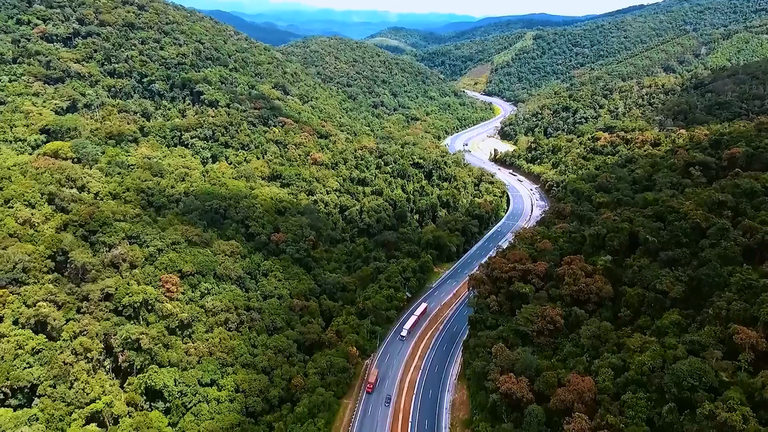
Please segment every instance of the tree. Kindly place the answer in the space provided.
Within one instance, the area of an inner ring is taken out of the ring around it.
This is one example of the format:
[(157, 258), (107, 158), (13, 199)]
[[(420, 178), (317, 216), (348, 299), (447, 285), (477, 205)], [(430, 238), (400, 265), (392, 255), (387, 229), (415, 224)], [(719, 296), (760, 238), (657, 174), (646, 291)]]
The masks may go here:
[(597, 396), (597, 389), (592, 378), (588, 376), (582, 376), (572, 372), (565, 380), (565, 386), (558, 388), (550, 401), (550, 406), (555, 409), (571, 411), (577, 413), (589, 413), (594, 407)]
[(513, 374), (509, 373), (510, 374), (501, 375), (496, 384), (499, 390), (499, 393), (507, 398), (511, 403), (524, 406), (533, 402), (533, 395), (531, 391), (531, 387), (529, 381), (524, 377), (517, 377)]

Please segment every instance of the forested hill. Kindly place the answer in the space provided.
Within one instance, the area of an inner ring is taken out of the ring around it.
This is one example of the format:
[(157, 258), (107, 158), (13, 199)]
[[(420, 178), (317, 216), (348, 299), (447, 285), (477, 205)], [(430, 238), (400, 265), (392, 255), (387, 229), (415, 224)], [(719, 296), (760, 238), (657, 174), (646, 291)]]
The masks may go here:
[[(584, 68), (599, 63), (617, 62), (640, 56), (665, 44), (680, 44), (688, 48), (681, 56), (698, 56), (706, 53), (714, 44), (752, 22), (768, 15), (768, 6), (763, 2), (752, 0), (667, 0), (639, 9), (630, 9), (618, 14), (564, 27), (532, 29), (506, 32), (481, 39), (474, 39), (426, 48), (409, 54), (422, 63), (451, 79), (459, 79), (476, 67), (483, 66), (484, 86), (476, 89), (516, 101), (523, 101), (537, 90), (549, 84), (568, 81), (582, 73)], [(686, 42), (690, 38), (697, 40), (693, 47)]]
[[(407, 107), (390, 107), (386, 94), (395, 94), (405, 78), (364, 71), (374, 63), (351, 64), (360, 88), (374, 88), (364, 77), (376, 77), (375, 88), (391, 88), (369, 103), (362, 95), (348, 95), (317, 79), (314, 73), (284, 55), (198, 13), (157, 0), (42, 0), (0, 2), (0, 250), (0, 430), (327, 431), (360, 359), (369, 354), (411, 295), (422, 289), (435, 263), (454, 260), (504, 213), (505, 193), (488, 175), (467, 167), (459, 156), (450, 156), (439, 143), (447, 134), (492, 116), (492, 110), (448, 89), (448, 84), (416, 67), (415, 88), (440, 98), (412, 98)], [(449, 105), (452, 115), (432, 115)]]
[(401, 119), (403, 127), (418, 127), (433, 135), (437, 139), (477, 119), (475, 111), (466, 109), (467, 100), (457, 97), (457, 91), (438, 74), (413, 60), (394, 56), (368, 44), (343, 38), (322, 38), (318, 37), (296, 42), (281, 48), (280, 52), (307, 68), (317, 79), (342, 93), (365, 111), (371, 110)]
[[(469, 282), (475, 294), (464, 356), (473, 412), (472, 430), (581, 431), (758, 431), (768, 427), (768, 59), (768, 20), (760, 17), (766, 9), (729, 9), (755, 2), (664, 2), (655, 17), (634, 23), (638, 42), (682, 16), (690, 25), (686, 32), (646, 49), (605, 61), (599, 57), (578, 65), (579, 71), (560, 81), (560, 69), (539, 67), (572, 58), (570, 53), (556, 48), (590, 43), (592, 53), (611, 52), (620, 44), (634, 45), (634, 40), (599, 37), (576, 39), (580, 29), (549, 53), (542, 51), (510, 59), (521, 75), (525, 69), (537, 78), (507, 88), (510, 94), (522, 94), (539, 87), (502, 129), (502, 137), (515, 143), (517, 150), (496, 156), (498, 161), (539, 178), (554, 202), (538, 227), (517, 234), (514, 244), (484, 264)], [(757, 19), (736, 20), (738, 12)]]

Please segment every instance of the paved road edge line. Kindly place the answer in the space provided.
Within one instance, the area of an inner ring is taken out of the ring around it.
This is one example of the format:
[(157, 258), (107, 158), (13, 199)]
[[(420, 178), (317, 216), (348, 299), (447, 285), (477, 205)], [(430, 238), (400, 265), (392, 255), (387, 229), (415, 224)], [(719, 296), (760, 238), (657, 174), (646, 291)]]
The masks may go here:
[(366, 378), (372, 364), (373, 364), (372, 360), (375, 359), (375, 352), (372, 357), (366, 360), (365, 364), (363, 366), (362, 374), (362, 378), (360, 388), (357, 399), (355, 403), (355, 407), (353, 412), (348, 431), (352, 431), (356, 425), (356, 420), (359, 416), (359, 412), (362, 402), (364, 395)]
[[(452, 407), (452, 399), (455, 389), (462, 361), (463, 349), (463, 343), (462, 343), (453, 365), (449, 379), (449, 386), (444, 399), (443, 426), (443, 432), (450, 432), (450, 418)], [(466, 339), (466, 335), (462, 340), (462, 341)]]

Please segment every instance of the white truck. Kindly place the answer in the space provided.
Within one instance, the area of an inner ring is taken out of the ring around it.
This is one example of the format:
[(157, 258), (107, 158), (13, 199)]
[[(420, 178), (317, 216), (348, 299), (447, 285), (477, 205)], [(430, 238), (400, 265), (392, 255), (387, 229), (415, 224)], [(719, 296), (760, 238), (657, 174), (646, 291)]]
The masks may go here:
[(405, 340), (412, 330), (423, 316), (427, 313), (428, 303), (422, 303), (417, 309), (414, 314), (410, 317), (404, 326), (399, 336), (399, 340)]

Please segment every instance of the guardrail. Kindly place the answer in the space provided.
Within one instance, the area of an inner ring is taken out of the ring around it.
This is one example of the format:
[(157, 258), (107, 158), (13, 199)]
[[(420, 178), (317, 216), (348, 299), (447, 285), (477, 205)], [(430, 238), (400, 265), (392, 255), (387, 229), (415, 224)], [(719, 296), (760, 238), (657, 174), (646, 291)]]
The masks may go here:
[(362, 371), (362, 375), (363, 379), (358, 397), (356, 401), (353, 413), (348, 430), (348, 432), (352, 432), (354, 428), (356, 419), (359, 414), (359, 412), (364, 395), (365, 389), (365, 384), (370, 366), (373, 364), (373, 359), (375, 359), (375, 352), (372, 357), (366, 360), (363, 366)]

